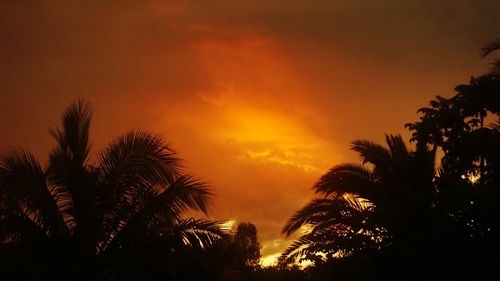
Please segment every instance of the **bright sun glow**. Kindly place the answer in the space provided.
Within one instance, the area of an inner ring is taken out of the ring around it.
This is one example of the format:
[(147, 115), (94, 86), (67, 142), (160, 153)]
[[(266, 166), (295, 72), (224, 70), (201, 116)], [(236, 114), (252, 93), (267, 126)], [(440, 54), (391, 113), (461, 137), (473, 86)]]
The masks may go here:
[(227, 220), (227, 221), (221, 224), (221, 228), (226, 231), (231, 231), (236, 222), (234, 219), (230, 219), (232, 220)]
[(208, 101), (221, 111), (222, 120), (211, 130), (213, 138), (224, 142), (239, 152), (239, 158), (243, 161), (248, 160), (295, 167), (307, 171), (318, 171), (324, 168), (318, 155), (322, 155), (321, 151), (325, 143), (311, 132), (306, 126), (290, 116), (267, 109), (257, 108), (241, 102), (229, 101), (228, 96), (214, 100), (213, 98)]
[(227, 131), (232, 137), (239, 141), (247, 143), (275, 142), (279, 142), (287, 144), (292, 144), (298, 141), (297, 139), (300, 133), (294, 124), (284, 116), (250, 108), (240, 108), (238, 109), (234, 109), (227, 112), (227, 117), (229, 120)]
[(280, 255), (279, 253), (276, 254), (268, 255), (261, 258), (260, 262), (263, 267), (267, 267), (276, 265), (277, 263), (277, 261)]

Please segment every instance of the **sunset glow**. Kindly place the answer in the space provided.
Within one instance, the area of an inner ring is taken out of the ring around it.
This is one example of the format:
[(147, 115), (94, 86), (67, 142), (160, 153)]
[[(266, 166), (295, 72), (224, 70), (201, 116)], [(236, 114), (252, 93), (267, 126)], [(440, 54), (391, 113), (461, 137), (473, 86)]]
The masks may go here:
[[(42, 1), (31, 6), (23, 1), (1, 1), (0, 6), (0, 32), (3, 36), (0, 48), (0, 152), (12, 147), (22, 147), (38, 156), (44, 164), (54, 143), (46, 129), (57, 127), (64, 107), (81, 97), (93, 104), (94, 117), (91, 126), (91, 141), (93, 152), (101, 151), (112, 139), (129, 130), (147, 130), (164, 137), (179, 155), (188, 172), (208, 183), (215, 196), (208, 218), (227, 221), (223, 226), (232, 230), (239, 222), (250, 222), (256, 225), (262, 246), (262, 266), (273, 265), (278, 256), (298, 236), (284, 237), (281, 230), (289, 217), (313, 197), (312, 185), (335, 164), (359, 160), (357, 155), (349, 150), (351, 141), (359, 138), (383, 142), (385, 133), (398, 133), (407, 138), (410, 134), (403, 124), (417, 119), (416, 111), (436, 95), (450, 96), (456, 85), (485, 70), (489, 63), (478, 58), (478, 45), (498, 36), (498, 4), (476, 6), (458, 0), (449, 16), (445, 3), (428, 1), (417, 9), (404, 1), (227, 1), (126, 1)], [(92, 155), (91, 165), (98, 160)]]
[(248, 158), (253, 160), (284, 165), (291, 165), (306, 170), (317, 170), (315, 161), (318, 161), (318, 157), (312, 153), (322, 148), (325, 144), (295, 121), (292, 116), (286, 116), (249, 107), (239, 107), (233, 103), (229, 103), (231, 104), (227, 111), (223, 109), (226, 124), (220, 124), (211, 130), (216, 141), (226, 141), (234, 144), (241, 149), (241, 160), (243, 161)]

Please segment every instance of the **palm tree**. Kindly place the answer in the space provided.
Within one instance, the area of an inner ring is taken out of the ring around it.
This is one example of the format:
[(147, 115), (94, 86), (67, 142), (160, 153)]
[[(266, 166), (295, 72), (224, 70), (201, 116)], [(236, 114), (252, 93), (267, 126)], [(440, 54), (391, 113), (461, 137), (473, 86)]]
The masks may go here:
[(358, 252), (384, 247), (400, 239), (405, 239), (416, 234), (415, 230), (427, 219), (432, 206), (434, 190), (433, 182), (434, 174), (434, 159), (435, 151), (419, 146), (415, 152), (409, 150), (400, 136), (386, 135), (387, 148), (366, 140), (353, 141), (352, 149), (361, 155), (363, 164), (346, 163), (335, 166), (320, 178), (313, 188), (320, 198), (314, 199), (290, 218), (282, 230), (287, 237), (304, 226), (310, 231), (303, 235), (284, 252), (281, 258), (283, 262), (293, 262), (297, 259), (317, 260), (325, 255), (329, 258), (340, 256), (348, 256)]
[(68, 108), (63, 116), (62, 128), (49, 131), (58, 143), (51, 151), (47, 168), (43, 168), (32, 154), (20, 149), (13, 149), (0, 157), (0, 240), (4, 248), (27, 244), (32, 249), (54, 252), (53, 257), (60, 257), (60, 262), (67, 265), (68, 274), (76, 274), (70, 278), (90, 279), (101, 273), (105, 257), (113, 256), (113, 251), (143, 251), (155, 249), (157, 245), (168, 241), (165, 253), (174, 253), (178, 247), (207, 248), (224, 235), (219, 222), (187, 219), (182, 216), (188, 210), (208, 212), (211, 204), (212, 194), (205, 183), (183, 172), (181, 161), (161, 137), (142, 131), (133, 131), (122, 135), (97, 155), (95, 165), (89, 159), (90, 152), (89, 134), (92, 112), (89, 103), (80, 100)]

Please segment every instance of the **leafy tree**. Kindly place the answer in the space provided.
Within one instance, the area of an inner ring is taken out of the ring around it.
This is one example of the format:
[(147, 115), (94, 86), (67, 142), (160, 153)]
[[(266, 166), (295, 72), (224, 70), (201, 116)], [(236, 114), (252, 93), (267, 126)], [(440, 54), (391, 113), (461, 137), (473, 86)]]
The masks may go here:
[(250, 223), (241, 223), (237, 225), (237, 229), (232, 242), (231, 249), (236, 266), (240, 268), (255, 269), (259, 267), (260, 260), (261, 256), (260, 251), (261, 246), (259, 240), (258, 241), (257, 229), (254, 224)]
[(499, 214), (495, 198), (500, 197), (500, 191), (498, 187), (500, 183), (500, 128), (498, 121), (500, 117), (500, 76), (492, 74), (470, 79), (469, 85), (460, 85), (456, 87), (457, 94), (450, 98), (437, 97), (430, 102), (430, 106), (419, 110), (422, 114), (419, 121), (405, 125), (413, 132), (412, 140), (416, 142), (418, 147), (428, 145), (443, 151), (440, 173), (436, 180), (436, 188), (439, 192), (438, 207), (449, 213), (456, 220), (468, 229), (469, 235), (496, 237), (500, 228), (498, 221)]
[(496, 145), (498, 140), (498, 128), (487, 124), (485, 120), (499, 120), (500, 106), (500, 77), (495, 75), (487, 75), (476, 78), (472, 78), (469, 85), (460, 85), (456, 87), (457, 94), (449, 99), (438, 96), (430, 102), (430, 107), (418, 109), (422, 115), (419, 121), (405, 125), (413, 132), (412, 140), (416, 141), (418, 145), (429, 145), (443, 150), (444, 154), (442, 161), (443, 170), (450, 176), (461, 178), (471, 184), (487, 184), (498, 170), (494, 169), (499, 151)]
[[(56, 145), (51, 151), (47, 168), (43, 168), (32, 154), (21, 149), (13, 149), (1, 156), (0, 165), (0, 234), (1, 248), (4, 253), (15, 253), (17, 248), (27, 252), (27, 256), (38, 256), (39, 262), (60, 268), (54, 270), (56, 277), (62, 279), (89, 280), (108, 275), (110, 270), (117, 269), (112, 275), (139, 267), (140, 261), (131, 268), (121, 264), (119, 268), (113, 261), (122, 257), (135, 257), (158, 264), (157, 258), (166, 258), (187, 247), (200, 249), (210, 246), (223, 235), (218, 222), (182, 218), (186, 210), (193, 210), (208, 213), (212, 196), (205, 183), (184, 172), (177, 154), (160, 137), (144, 131), (132, 131), (121, 136), (96, 155), (96, 164), (89, 160), (90, 148), (89, 135), (92, 113), (90, 105), (82, 100), (69, 107), (63, 115), (62, 128), (49, 131), (56, 141)], [(18, 257), (28, 271), (31, 265), (24, 262), (30, 258)], [(144, 267), (150, 270), (152, 265), (143, 262)], [(129, 260), (120, 260), (132, 264)]]
[[(496, 253), (500, 250), (500, 213), (497, 202), (500, 194), (500, 78), (497, 72), (471, 79), (469, 84), (456, 86), (456, 94), (450, 98), (437, 97), (430, 102), (430, 107), (420, 109), (421, 116), (419, 121), (405, 125), (414, 133), (412, 139), (419, 146), (429, 145), (443, 152), (439, 174), (434, 180), (437, 196), (435, 208), (446, 214), (455, 222), (454, 227), (455, 232), (447, 236), (450, 249), (460, 249), (460, 252), (453, 251), (461, 260), (455, 259), (455, 268), (469, 268), (464, 273), (462, 269), (462, 278), (468, 274), (471, 279), (493, 280), (500, 262)], [(495, 49), (493, 43), (484, 48), (485, 54)]]

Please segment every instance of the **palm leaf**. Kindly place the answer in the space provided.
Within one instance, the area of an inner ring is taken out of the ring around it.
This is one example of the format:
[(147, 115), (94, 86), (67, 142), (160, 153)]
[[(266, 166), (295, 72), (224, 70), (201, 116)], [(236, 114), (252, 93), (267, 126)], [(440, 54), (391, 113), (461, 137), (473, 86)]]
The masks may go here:
[(115, 192), (123, 192), (123, 189), (130, 188), (137, 189), (150, 188), (159, 184), (162, 185), (170, 183), (179, 175), (181, 166), (180, 160), (172, 149), (164, 143), (163, 139), (148, 132), (140, 131), (134, 131), (123, 135), (113, 142), (98, 156), (99, 162), (99, 182), (109, 188), (114, 189)]
[(335, 197), (331, 199), (326, 198), (322, 199), (314, 199), (301, 209), (294, 214), (287, 222), (281, 232), (288, 237), (303, 226), (308, 224), (313, 226), (312, 232), (317, 232), (335, 225), (341, 224), (348, 225), (352, 225), (366, 217), (371, 210), (371, 204), (354, 195)]
[(403, 164), (408, 162), (409, 156), (410, 154), (408, 149), (404, 141), (401, 136), (402, 135), (386, 135), (386, 142), (390, 151), (390, 154), (392, 161), (396, 161), (396, 163), (393, 162), (394, 165)]
[(62, 130), (57, 129), (52, 129), (49, 131), (56, 141), (58, 145), (51, 153), (51, 166), (58, 166), (58, 164), (64, 165), (66, 160), (67, 161), (81, 165), (84, 165), (90, 151), (89, 136), (89, 132), (92, 114), (92, 110), (90, 104), (80, 99), (78, 102), (71, 105), (66, 111), (63, 116), (63, 126)]
[(206, 249), (214, 245), (229, 234), (223, 230), (223, 222), (219, 221), (203, 220), (191, 218), (187, 218), (179, 221), (173, 228), (169, 234), (178, 242), (175, 244), (181, 244), (188, 247), (199, 249)]
[(106, 218), (103, 222), (106, 236), (100, 246), (101, 250), (107, 246), (115, 238), (119, 239), (120, 235), (126, 236), (130, 233), (154, 233), (163, 226), (172, 227), (180, 220), (183, 213), (188, 210), (198, 210), (207, 213), (211, 204), (212, 194), (205, 183), (188, 175), (181, 176), (159, 194), (150, 194), (145, 198), (140, 208), (136, 206), (135, 208), (122, 208), (118, 205)]
[(394, 173), (392, 163), (392, 158), (390, 150), (378, 144), (365, 140), (357, 140), (352, 143), (351, 149), (359, 153), (364, 164), (369, 163), (373, 165), (373, 174), (383, 178), (388, 178)]
[(363, 163), (370, 163), (376, 166), (381, 165), (381, 166), (390, 164), (391, 152), (386, 148), (380, 145), (370, 141), (366, 140), (357, 140), (352, 143), (351, 149), (359, 153), (362, 159)]
[(62, 129), (56, 128), (49, 131), (56, 141), (57, 145), (52, 149), (49, 159), (49, 165), (47, 171), (47, 180), (50, 191), (56, 199), (59, 208), (62, 213), (64, 222), (73, 233), (76, 228), (83, 228), (79, 232), (85, 236), (91, 235), (86, 232), (91, 231), (92, 213), (95, 203), (94, 177), (87, 165), (88, 157), (90, 152), (89, 133), (92, 115), (92, 111), (90, 103), (81, 100), (71, 105), (64, 113), (62, 119)]
[(485, 57), (489, 55), (491, 53), (497, 50), (500, 50), (500, 39), (498, 40), (492, 41), (487, 43), (482, 47), (481, 52), (481, 57)]
[(290, 218), (285, 225), (282, 230), (282, 234), (289, 236), (299, 229), (299, 228), (308, 223), (312, 221), (316, 216), (325, 214), (331, 212), (334, 206), (334, 199), (313, 199), (313, 200), (290, 217)]
[(295, 264), (307, 260), (315, 262), (319, 260), (350, 255), (356, 252), (377, 247), (377, 242), (372, 239), (372, 232), (364, 231), (361, 229), (354, 229), (346, 225), (336, 224), (316, 232), (312, 232), (301, 236), (298, 240), (293, 242), (280, 256), (279, 261), (280, 265)]
[(210, 191), (206, 183), (189, 175), (182, 175), (169, 186), (165, 190), (149, 201), (146, 210), (151, 213), (162, 212), (176, 218), (183, 214), (186, 210), (193, 210), (200, 211), (206, 214), (208, 213), (212, 202), (213, 195)]
[(147, 132), (134, 131), (123, 135), (113, 142), (102, 152), (98, 156), (99, 163), (97, 184), (99, 188), (98, 193), (98, 206), (96, 210), (96, 216), (101, 218), (103, 222), (103, 234), (108, 237), (100, 239), (106, 244), (125, 226), (132, 216), (144, 208), (148, 201), (166, 190), (179, 179), (181, 167), (180, 160), (172, 149), (165, 144), (162, 138)]
[(30, 242), (34, 244), (42, 243), (47, 237), (47, 233), (42, 230), (38, 225), (23, 212), (18, 209), (14, 209), (10, 208), (10, 210), (0, 210), (0, 243), (13, 243), (24, 242), (22, 243)]
[(65, 230), (65, 226), (57, 204), (49, 190), (45, 181), (45, 174), (35, 157), (30, 153), (20, 150), (12, 150), (0, 159), (0, 173), (2, 176), (2, 183), (1, 188), (6, 200), (5, 204), (10, 205), (10, 208), (17, 210), (17, 215), (22, 214), (40, 228), (40, 230), (48, 236), (60, 235)]
[(334, 193), (340, 194), (345, 193), (356, 193), (363, 197), (368, 198), (373, 194), (375, 186), (374, 178), (372, 172), (362, 165), (347, 163), (336, 165), (320, 178), (320, 179), (312, 188), (317, 192), (326, 195)]

